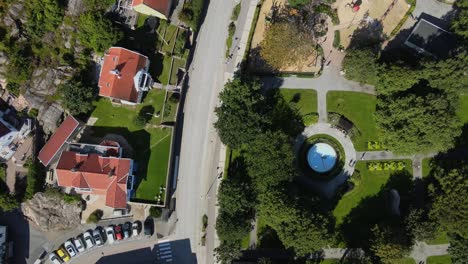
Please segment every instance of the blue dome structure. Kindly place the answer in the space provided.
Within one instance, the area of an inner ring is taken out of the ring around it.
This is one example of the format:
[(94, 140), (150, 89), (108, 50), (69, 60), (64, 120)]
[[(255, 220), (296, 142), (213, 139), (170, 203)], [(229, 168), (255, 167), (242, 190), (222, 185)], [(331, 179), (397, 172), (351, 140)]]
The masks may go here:
[(335, 165), (337, 161), (337, 154), (334, 148), (328, 144), (324, 143), (316, 143), (308, 150), (307, 157), (308, 164), (311, 169), (319, 173), (324, 173), (330, 171)]

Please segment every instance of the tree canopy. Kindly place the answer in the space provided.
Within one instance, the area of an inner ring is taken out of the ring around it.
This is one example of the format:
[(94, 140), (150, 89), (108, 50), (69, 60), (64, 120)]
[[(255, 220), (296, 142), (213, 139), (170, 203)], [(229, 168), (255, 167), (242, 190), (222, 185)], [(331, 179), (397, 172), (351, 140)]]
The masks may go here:
[(406, 154), (436, 152), (447, 150), (454, 146), (454, 139), (461, 134), (461, 123), (455, 114), (454, 99), (444, 93), (432, 90), (428, 92), (420, 91), (413, 91), (402, 93), (396, 93), (389, 96), (381, 96), (377, 102), (376, 121), (381, 131), (381, 138), (384, 144), (397, 153)]
[(353, 49), (347, 50), (346, 55), (343, 60), (342, 65), (343, 69), (346, 72), (345, 77), (348, 79), (356, 81), (362, 84), (366, 84), (375, 85), (378, 81), (378, 74), (380, 66), (377, 60), (377, 56), (372, 48), (368, 47), (363, 49)]
[(262, 94), (262, 90), (260, 84), (255, 82), (244, 81), (236, 79), (226, 84), (224, 90), (220, 93), (221, 105), (215, 109), (218, 119), (214, 125), (217, 130), (222, 142), (232, 148), (238, 148), (243, 144), (250, 142), (255, 138), (257, 134), (262, 133), (267, 130), (271, 122), (268, 114), (270, 110), (266, 97)]
[(49, 31), (54, 32), (59, 25), (62, 21), (64, 16), (64, 1), (56, 0), (32, 0), (26, 2), (27, 4), (28, 19), (26, 25), (26, 31), (30, 36), (40, 38), (45, 32)]
[(78, 23), (79, 26), (78, 31), (78, 37), (82, 44), (98, 53), (102, 53), (117, 42), (122, 36), (122, 32), (118, 31), (112, 24), (110, 20), (103, 16), (101, 12), (95, 12), (91, 11), (80, 15)]
[(15, 209), (19, 206), (18, 202), (15, 197), (9, 194), (5, 193), (0, 193), (0, 208), (4, 211), (6, 212), (11, 211)]
[(401, 262), (401, 259), (405, 257), (409, 252), (412, 246), (412, 241), (408, 241), (407, 237), (402, 229), (396, 228), (392, 228), (388, 226), (380, 227), (376, 225), (372, 230), (373, 236), (371, 244), (371, 250), (374, 255), (379, 258), (382, 263), (387, 264), (397, 264)]
[(63, 105), (69, 110), (71, 114), (76, 115), (82, 113), (86, 113), (92, 109), (92, 104), (94, 97), (93, 88), (89, 86), (83, 84), (80, 82), (70, 81), (61, 86), (62, 95), (63, 99)]
[(315, 48), (315, 41), (313, 36), (308, 32), (299, 30), (296, 24), (284, 22), (279, 22), (275, 23), (272, 23), (268, 29), (266, 30), (264, 39), (260, 44), (260, 55), (267, 64), (267, 65), (275, 70), (304, 62), (310, 55), (314, 54)]
[(437, 181), (429, 187), (434, 201), (431, 210), (430, 215), (440, 223), (444, 229), (451, 233), (456, 233), (468, 239), (468, 203), (466, 203), (466, 198), (468, 195), (468, 164), (464, 164), (456, 168), (447, 169), (439, 166), (433, 169), (432, 174)]
[(456, 235), (450, 238), (450, 245), (448, 249), (448, 253), (449, 252), (451, 257), (452, 263), (457, 264), (461, 264), (466, 263), (466, 260), (468, 260), (468, 238), (464, 238), (460, 236)]
[(451, 27), (454, 32), (460, 36), (466, 39), (468, 39), (468, 1), (464, 0), (457, 0), (455, 4), (458, 10), (455, 19), (452, 20), (452, 24)]

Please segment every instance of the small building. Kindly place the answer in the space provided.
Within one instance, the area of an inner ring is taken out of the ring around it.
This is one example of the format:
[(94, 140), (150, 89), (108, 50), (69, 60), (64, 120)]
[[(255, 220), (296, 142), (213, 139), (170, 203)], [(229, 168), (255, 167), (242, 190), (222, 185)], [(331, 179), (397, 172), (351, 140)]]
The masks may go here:
[(104, 57), (101, 67), (100, 75), (98, 84), (100, 96), (107, 97), (115, 102), (132, 105), (141, 103), (144, 92), (148, 91), (151, 87), (153, 82), (151, 77), (148, 72), (150, 62), (148, 58), (140, 53), (119, 47), (111, 47)]
[(145, 15), (158, 17), (158, 18), (166, 20), (168, 19), (171, 7), (172, 1), (170, 0), (133, 0), (131, 5), (132, 5), (133, 10), (137, 12)]
[(63, 151), (57, 165), (55, 172), (57, 179), (57, 184), (62, 187), (69, 188), (79, 194), (86, 194), (102, 196), (105, 200), (105, 205), (114, 209), (125, 209), (130, 198), (134, 183), (133, 169), (134, 163), (132, 159), (125, 158), (121, 158), (122, 150), (117, 142), (109, 141), (103, 141), (100, 145), (84, 144), (69, 144), (67, 149)]
[(21, 120), (17, 118), (11, 113), (11, 109), (8, 108), (4, 111), (0, 112), (0, 160), (5, 161), (9, 160), (15, 153), (19, 146), (22, 142), (28, 136), (32, 129), (32, 123), (30, 119)]
[(411, 33), (404, 43), (407, 46), (415, 50), (421, 54), (433, 56), (437, 58), (445, 58), (449, 55), (450, 51), (456, 47), (456, 39), (454, 35), (433, 23), (423, 18), (421, 18), (418, 22), (413, 29)]
[(65, 143), (75, 135), (80, 129), (80, 124), (73, 116), (69, 115), (62, 123), (44, 146), (40, 151), (38, 157), (39, 161), (46, 167), (50, 164), (65, 145)]

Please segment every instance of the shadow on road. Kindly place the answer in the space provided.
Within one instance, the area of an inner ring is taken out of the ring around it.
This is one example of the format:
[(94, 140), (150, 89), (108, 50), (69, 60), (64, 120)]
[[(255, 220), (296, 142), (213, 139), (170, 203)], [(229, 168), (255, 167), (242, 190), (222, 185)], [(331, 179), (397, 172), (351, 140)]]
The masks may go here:
[(108, 256), (104, 256), (95, 263), (99, 264), (116, 263), (123, 264), (156, 263), (154, 264), (165, 263), (173, 263), (196, 264), (197, 262), (196, 258), (190, 247), (190, 242), (187, 238), (183, 240), (178, 240), (165, 243), (156, 244), (153, 248), (149, 247), (144, 248)]
[(25, 264), (28, 262), (26, 260), (30, 258), (29, 252), (30, 252), (30, 225), (21, 212), (10, 212), (6, 213), (2, 213), (0, 216), (0, 225), (7, 226), (7, 241), (13, 241), (13, 258), (11, 259), (11, 263), (21, 264)]

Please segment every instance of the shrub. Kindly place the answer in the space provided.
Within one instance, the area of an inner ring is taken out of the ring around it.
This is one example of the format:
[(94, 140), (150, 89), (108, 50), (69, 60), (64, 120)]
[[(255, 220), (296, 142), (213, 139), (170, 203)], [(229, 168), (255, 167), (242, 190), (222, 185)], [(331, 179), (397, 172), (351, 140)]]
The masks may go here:
[(152, 206), (149, 211), (150, 216), (156, 218), (157, 218), (161, 217), (162, 213), (162, 209), (159, 207)]
[(87, 220), (87, 223), (96, 223), (100, 221), (103, 215), (103, 211), (98, 209), (96, 210), (92, 213), (89, 216)]
[(18, 83), (12, 82), (8, 82), (6, 86), (6, 88), (10, 94), (12, 94), (16, 96), (19, 96), (20, 92), (20, 85)]
[(202, 218), (202, 226), (203, 224), (202, 228), (202, 232), (205, 232), (206, 229), (208, 224), (208, 218), (206, 214), (204, 214)]
[(237, 20), (241, 10), (241, 2), (240, 2), (234, 7), (231, 18), (232, 21), (236, 21)]
[(36, 108), (31, 108), (28, 113), (28, 115), (32, 118), (36, 118), (38, 115), (38, 109)]
[(204, 4), (204, 0), (192, 0), (190, 1), (186, 1), (182, 10), (179, 16), (179, 19), (189, 26), (192, 30), (197, 31), (200, 21)]
[(187, 38), (187, 31), (185, 30), (179, 30), (179, 34), (178, 34), (174, 48), (174, 54), (181, 56), (183, 56), (184, 51), (185, 49)]
[(333, 47), (335, 48), (339, 48), (340, 44), (340, 32), (339, 30), (335, 30), (334, 32), (334, 36)]
[(303, 122), (305, 126), (309, 126), (318, 122), (318, 114), (316, 113), (310, 113), (304, 116), (303, 117)]
[(326, 4), (318, 4), (314, 9), (315, 12), (322, 13), (328, 15), (331, 19), (333, 24), (337, 25), (340, 23), (336, 9), (332, 9), (331, 6), (330, 6)]

